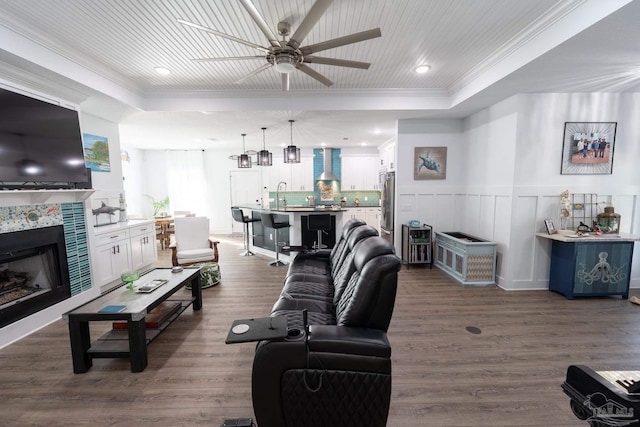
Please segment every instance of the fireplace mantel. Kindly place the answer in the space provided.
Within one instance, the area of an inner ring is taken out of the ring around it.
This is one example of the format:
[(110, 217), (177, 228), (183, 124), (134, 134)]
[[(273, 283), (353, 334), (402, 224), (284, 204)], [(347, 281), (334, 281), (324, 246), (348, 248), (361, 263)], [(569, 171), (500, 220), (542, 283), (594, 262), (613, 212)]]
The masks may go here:
[(29, 204), (42, 204), (53, 198), (63, 198), (67, 201), (84, 201), (95, 191), (92, 189), (52, 189), (50, 190), (4, 190), (0, 191), (0, 197), (2, 200), (15, 197), (24, 200), (29, 200)]

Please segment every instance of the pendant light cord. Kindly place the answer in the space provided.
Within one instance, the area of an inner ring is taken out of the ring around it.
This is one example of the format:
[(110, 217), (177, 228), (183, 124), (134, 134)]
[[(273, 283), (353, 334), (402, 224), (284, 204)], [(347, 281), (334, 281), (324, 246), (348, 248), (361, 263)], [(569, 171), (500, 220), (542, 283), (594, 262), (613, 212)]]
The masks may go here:
[(293, 119), (289, 120), (290, 124), (290, 145), (293, 146), (293, 124), (295, 120), (291, 120)]

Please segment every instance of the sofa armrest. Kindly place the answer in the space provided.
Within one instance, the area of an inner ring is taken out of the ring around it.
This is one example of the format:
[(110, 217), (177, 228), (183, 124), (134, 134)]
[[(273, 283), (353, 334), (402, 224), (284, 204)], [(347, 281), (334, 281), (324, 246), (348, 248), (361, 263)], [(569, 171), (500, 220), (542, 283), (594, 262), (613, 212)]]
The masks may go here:
[(389, 358), (391, 355), (391, 348), (385, 332), (380, 330), (375, 329), (329, 325), (311, 325), (308, 343), (310, 351), (321, 353), (336, 353)]
[(310, 258), (329, 259), (331, 254), (331, 250), (329, 249), (321, 249), (319, 250), (307, 252), (300, 252), (295, 256), (301, 259), (306, 258)]

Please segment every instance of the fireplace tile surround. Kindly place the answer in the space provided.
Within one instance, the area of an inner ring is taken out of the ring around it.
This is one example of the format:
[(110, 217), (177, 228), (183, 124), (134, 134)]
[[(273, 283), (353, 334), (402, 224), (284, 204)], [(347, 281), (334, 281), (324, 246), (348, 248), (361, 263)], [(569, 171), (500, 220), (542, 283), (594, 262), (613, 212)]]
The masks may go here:
[(71, 293), (71, 297), (90, 290), (92, 286), (84, 202), (69, 202), (67, 203), (53, 203), (33, 205), (6, 206), (0, 207), (0, 239), (3, 234), (17, 231), (32, 230), (61, 225), (63, 226)]

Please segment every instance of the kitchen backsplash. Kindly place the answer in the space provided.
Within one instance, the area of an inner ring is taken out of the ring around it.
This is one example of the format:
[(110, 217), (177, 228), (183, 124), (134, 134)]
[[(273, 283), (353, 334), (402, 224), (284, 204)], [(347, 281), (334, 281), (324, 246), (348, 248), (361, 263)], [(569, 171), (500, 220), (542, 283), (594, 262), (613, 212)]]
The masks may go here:
[[(285, 197), (287, 206), (308, 206), (307, 196), (316, 197), (316, 205), (327, 205), (340, 204), (341, 199), (345, 197), (345, 207), (352, 207), (356, 206), (356, 198), (358, 199), (360, 207), (375, 207), (379, 206), (380, 200), (380, 191), (370, 191), (345, 191), (335, 194), (333, 201), (320, 201), (318, 197), (313, 192), (307, 191), (302, 191), (280, 192), (280, 198)], [(270, 208), (275, 208), (276, 192), (269, 192), (269, 198), (273, 200), (270, 204)]]

